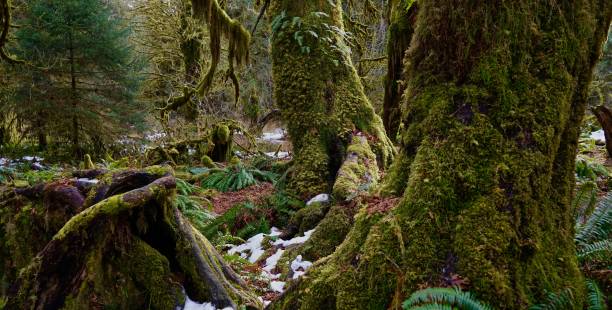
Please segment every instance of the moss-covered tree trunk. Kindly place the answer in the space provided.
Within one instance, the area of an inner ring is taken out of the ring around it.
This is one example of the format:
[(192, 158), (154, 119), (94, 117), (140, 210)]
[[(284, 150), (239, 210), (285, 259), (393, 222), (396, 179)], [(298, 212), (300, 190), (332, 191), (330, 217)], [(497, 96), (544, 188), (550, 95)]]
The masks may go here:
[(341, 1), (273, 0), (270, 7), (273, 24), (274, 37), (272, 43), (273, 77), (275, 85), (275, 97), (287, 126), (295, 152), (293, 173), (290, 178), (290, 188), (300, 196), (307, 197), (324, 192), (330, 192), (336, 179), (336, 173), (346, 157), (347, 148), (356, 133), (363, 133), (368, 137), (369, 145), (375, 152), (380, 165), (385, 165), (393, 155), (393, 150), (390, 142), (385, 133), (381, 119), (375, 113), (364, 92), (362, 85), (349, 56), (350, 51), (345, 41), (346, 34), (343, 28)]
[(420, 1), (415, 33), (407, 57), (407, 82), (401, 152), (386, 179), (385, 191), (403, 195), (401, 202), (391, 211), (380, 213), (361, 210), (351, 231), (333, 254), (316, 263), (303, 280), (292, 287), (273, 307), (287, 309), (397, 309), (406, 296), (422, 287), (459, 285), (499, 309), (522, 309), (544, 298), (546, 291), (558, 292), (566, 288), (572, 289), (577, 309), (584, 300), (584, 283), (575, 257), (573, 212), (570, 201), (574, 187), (574, 164), (580, 124), (585, 111), (588, 84), (612, 15), (612, 2), (605, 0), (556, 1), (526, 0), (508, 2), (482, 0), (478, 1)]
[(389, 25), (387, 47), (388, 63), (387, 76), (385, 82), (385, 93), (383, 105), (383, 113), (382, 117), (385, 128), (389, 137), (394, 141), (400, 128), (401, 118), (401, 106), (400, 108), (401, 97), (405, 89), (402, 79), (404, 68), (404, 56), (409, 46), (414, 30), (418, 7), (416, 3), (409, 5), (403, 0), (393, 0), (388, 2), (388, 21)]
[(92, 170), (75, 173), (75, 177), (97, 177), (101, 181), (92, 188), (91, 183), (72, 180), (63, 180), (30, 188), (0, 191), (0, 257), (2, 261), (0, 280), (2, 297), (8, 297), (6, 309), (171, 309), (182, 308), (188, 296), (200, 302), (209, 302), (220, 308), (244, 306), (248, 308), (258, 308), (262, 305), (249, 291), (246, 284), (223, 260), (214, 248), (183, 216), (174, 204), (175, 180), (168, 170), (160, 167), (151, 167), (141, 171), (128, 170), (112, 174)]

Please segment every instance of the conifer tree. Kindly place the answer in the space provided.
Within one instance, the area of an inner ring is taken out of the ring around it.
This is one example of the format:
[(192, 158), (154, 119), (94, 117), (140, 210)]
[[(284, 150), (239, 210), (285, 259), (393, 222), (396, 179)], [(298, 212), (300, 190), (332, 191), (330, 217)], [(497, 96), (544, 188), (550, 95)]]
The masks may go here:
[(35, 0), (28, 4), (21, 26), (15, 34), (20, 55), (32, 65), (15, 69), (24, 71), (26, 78), (15, 99), (15, 109), (33, 120), (32, 128), (38, 128), (39, 134), (42, 128), (49, 133), (69, 139), (75, 156), (82, 155), (84, 147), (92, 141), (112, 141), (120, 133), (142, 124), (140, 117), (136, 113), (138, 106), (135, 100), (135, 95), (140, 83), (136, 74), (140, 63), (132, 54), (132, 49), (127, 39), (131, 29), (123, 19), (115, 14), (111, 8), (100, 0), (71, 0), (63, 1)]

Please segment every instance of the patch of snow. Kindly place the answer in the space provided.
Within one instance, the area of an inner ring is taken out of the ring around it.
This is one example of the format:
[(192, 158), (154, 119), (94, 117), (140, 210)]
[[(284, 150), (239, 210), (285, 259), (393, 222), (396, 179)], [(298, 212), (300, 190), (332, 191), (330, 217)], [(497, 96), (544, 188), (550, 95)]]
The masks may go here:
[(592, 139), (598, 141), (605, 141), (605, 135), (603, 130), (597, 130), (599, 131), (591, 132), (590, 137)]
[(91, 184), (91, 185), (99, 183), (99, 180), (97, 179), (90, 179), (84, 178), (81, 178), (77, 179), (77, 183), (78, 182), (86, 184)]
[(5, 165), (9, 163), (10, 161), (9, 159), (5, 158), (0, 158), (0, 165)]
[(280, 128), (276, 128), (273, 132), (266, 132), (262, 133), (262, 135), (259, 139), (259, 140), (269, 142), (275, 144), (281, 144), (284, 142), (284, 138), (286, 134), (284, 130)]
[(266, 152), (265, 155), (276, 159), (285, 159), (290, 157), (290, 153), (288, 152)]
[(329, 195), (324, 193), (322, 194), (320, 194), (309, 200), (306, 204), (308, 206), (315, 203), (325, 203), (329, 202)]
[(313, 230), (306, 231), (303, 236), (294, 238), (289, 240), (284, 240), (280, 239), (274, 242), (273, 245), (277, 246), (281, 246), (285, 248), (289, 246), (297, 244), (301, 244), (307, 241), (315, 230), (316, 229), (311, 229)]
[(283, 293), (284, 291), (285, 282), (279, 281), (272, 281), (270, 284), (270, 288), (274, 291), (276, 292)]
[(192, 148), (188, 148), (188, 155), (191, 156), (195, 154), (196, 152), (196, 150)]
[(279, 228), (273, 227), (272, 226), (269, 236), (275, 237), (276, 236), (280, 236), (282, 234), (281, 230), (277, 229)]
[(306, 270), (312, 266), (312, 262), (307, 261), (303, 260), (301, 255), (298, 255), (295, 260), (292, 261), (290, 266), (293, 272), (293, 279), (296, 279), (300, 277), (304, 274)]
[(280, 277), (280, 274), (276, 274), (272, 273), (272, 270), (276, 268), (277, 265), (285, 250), (281, 249), (278, 249), (275, 254), (274, 254), (266, 259), (263, 269), (262, 275), (270, 279), (276, 279)]
[(41, 164), (37, 162), (36, 162), (32, 164), (32, 168), (36, 170), (44, 170), (47, 168)]
[(39, 162), (44, 160), (45, 159), (40, 157), (34, 156), (24, 156), (22, 159), (26, 161), (32, 161)]
[[(177, 306), (176, 310), (218, 310), (217, 306), (216, 308), (212, 303), (199, 303), (190, 299), (186, 294), (186, 300), (185, 304), (182, 308)], [(229, 307), (227, 307), (222, 309), (220, 310), (233, 310), (233, 308)]]
[(263, 255), (265, 251), (263, 250), (261, 245), (263, 240), (266, 235), (262, 233), (260, 233), (248, 239), (246, 243), (241, 245), (236, 246), (232, 248), (228, 251), (228, 254), (233, 254), (240, 253), (240, 256), (244, 258), (248, 258), (249, 262), (254, 263)]
[(167, 136), (166, 135), (164, 132), (155, 132), (145, 135), (145, 139), (149, 141), (154, 142), (163, 138)]

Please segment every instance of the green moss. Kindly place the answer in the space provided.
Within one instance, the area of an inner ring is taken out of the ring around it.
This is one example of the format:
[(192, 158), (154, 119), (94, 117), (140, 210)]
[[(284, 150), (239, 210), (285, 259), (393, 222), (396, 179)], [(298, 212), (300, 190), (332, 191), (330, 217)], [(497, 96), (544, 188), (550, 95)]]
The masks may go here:
[(109, 309), (171, 309), (185, 301), (181, 285), (172, 280), (173, 275), (170, 270), (169, 261), (161, 254), (140, 239), (133, 239), (124, 253), (110, 257), (104, 257), (101, 251), (92, 252), (87, 260), (85, 277), (78, 292), (68, 297), (65, 303), (64, 309), (88, 309), (101, 305)]
[(347, 157), (338, 172), (332, 193), (337, 200), (345, 200), (353, 198), (362, 192), (366, 192), (372, 187), (376, 186), (379, 178), (379, 173), (375, 155), (372, 151), (365, 137), (359, 136), (355, 136), (347, 150)]
[(200, 160), (202, 165), (203, 166), (207, 168), (216, 168), (216, 165), (210, 157), (206, 155), (203, 155)]
[(84, 159), (84, 169), (87, 170), (91, 170), (96, 168), (93, 162), (92, 161), (91, 157), (89, 154), (85, 154)]
[(275, 96), (288, 130), (295, 151), (294, 168), (290, 181), (290, 189), (300, 196), (306, 198), (324, 192), (329, 192), (335, 180), (336, 173), (342, 163), (352, 133), (357, 131), (373, 136), (371, 146), (381, 166), (386, 166), (394, 154), (393, 146), (385, 133), (382, 121), (376, 114), (365, 94), (360, 79), (351, 62), (346, 44), (340, 33), (327, 30), (332, 26), (342, 30), (342, 8), (338, 3), (323, 1), (300, 3), (293, 1), (278, 1), (270, 5), (271, 12), (276, 18), (274, 27), (276, 31), (272, 42), (273, 74), (275, 85)]
[[(274, 307), (284, 309), (397, 309), (404, 298), (420, 287), (449, 285), (463, 280), (475, 295), (499, 309), (522, 309), (543, 298), (545, 292), (572, 288), (578, 309), (584, 300), (583, 280), (575, 258), (571, 198), (574, 182), (574, 162), (580, 122), (586, 106), (586, 95), (592, 68), (609, 24), (612, 2), (595, 0), (557, 6), (545, 1), (520, 1), (501, 7), (491, 2), (451, 4), (419, 2), (419, 15), (407, 63), (407, 86), (404, 101), (401, 159), (393, 167), (382, 191), (404, 195), (402, 201), (391, 213), (374, 217), (360, 212), (353, 228), (336, 251), (316, 264), (307, 277), (287, 292)], [(561, 14), (550, 15), (550, 10), (558, 10)]]

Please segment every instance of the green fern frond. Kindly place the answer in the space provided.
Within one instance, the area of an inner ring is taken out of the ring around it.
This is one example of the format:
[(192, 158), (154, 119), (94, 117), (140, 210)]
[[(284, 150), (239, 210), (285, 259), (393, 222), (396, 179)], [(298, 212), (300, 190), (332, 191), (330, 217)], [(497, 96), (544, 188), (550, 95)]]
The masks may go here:
[(417, 306), (409, 308), (405, 308), (403, 309), (418, 310), (453, 310), (453, 307), (449, 305), (443, 304), (427, 304), (425, 305)]
[[(491, 307), (477, 300), (468, 292), (463, 292), (458, 288), (429, 288), (413, 293), (402, 305), (404, 309), (452, 309), (453, 306), (463, 310), (491, 310)], [(430, 304), (433, 308), (422, 308)]]
[(277, 180), (278, 176), (274, 173), (251, 168), (244, 167), (243, 165), (236, 165), (210, 174), (202, 179), (201, 182), (202, 187), (219, 190), (220, 192), (236, 191), (255, 185), (258, 181), (271, 182), (273, 183)]
[(597, 208), (593, 212), (584, 225), (578, 224), (576, 228), (576, 235), (575, 240), (578, 245), (585, 244), (589, 244), (598, 241), (609, 239), (610, 234), (612, 231), (612, 195), (609, 194), (601, 200)]
[(612, 258), (612, 240), (608, 239), (609, 240), (604, 240), (595, 242), (591, 244), (585, 244), (587, 245), (582, 244), (578, 246), (577, 252), (577, 256), (580, 261), (596, 259), (601, 259), (603, 260)]
[(573, 303), (573, 299), (574, 301), (572, 290), (569, 288), (567, 288), (558, 293), (548, 293), (545, 301), (544, 302), (530, 307), (529, 310), (548, 310), (569, 309), (574, 309)]
[(598, 286), (596, 282), (590, 279), (586, 280), (588, 295), (587, 294), (588, 306), (588, 310), (603, 310), (607, 309), (605, 298), (602, 292)]

